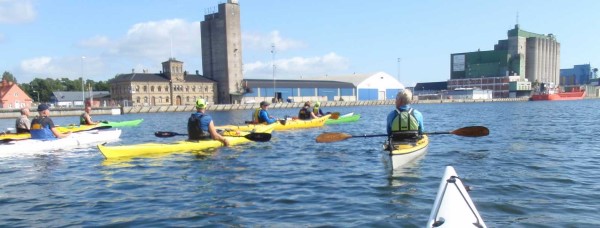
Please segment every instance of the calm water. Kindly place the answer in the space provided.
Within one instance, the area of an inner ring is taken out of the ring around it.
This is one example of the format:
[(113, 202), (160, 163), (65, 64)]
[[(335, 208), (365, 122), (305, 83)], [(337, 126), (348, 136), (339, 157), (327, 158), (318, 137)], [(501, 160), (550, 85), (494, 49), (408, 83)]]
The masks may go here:
[[(0, 162), (0, 227), (112, 226), (253, 226), (262, 225), (279, 227), (308, 226), (373, 227), (421, 227), (425, 225), (445, 166), (452, 165), (472, 189), (470, 193), (488, 227), (600, 227), (598, 212), (600, 205), (600, 149), (599, 134), (600, 100), (585, 101), (481, 103), (414, 105), (425, 115), (427, 131), (447, 131), (470, 125), (485, 125), (492, 133), (485, 138), (467, 138), (450, 135), (432, 135), (429, 152), (418, 161), (401, 170), (393, 172), (386, 169), (381, 148), (382, 138), (354, 138), (341, 142), (315, 145), (314, 138), (323, 131), (336, 131), (354, 134), (384, 134), (385, 117), (392, 106), (344, 107), (325, 107), (325, 111), (357, 112), (363, 115), (359, 122), (315, 129), (273, 133), (272, 142), (249, 144), (203, 152), (170, 154), (165, 156), (109, 162), (95, 148), (56, 152), (41, 156), (9, 158)], [(94, 116), (98, 120), (126, 120), (140, 118), (146, 119), (138, 128), (123, 128), (122, 140), (115, 144), (127, 144), (157, 141), (169, 142), (178, 138), (158, 139), (151, 133), (157, 130), (184, 132), (188, 113), (161, 113), (117, 116)], [(241, 122), (249, 116), (251, 111), (212, 112), (217, 125)], [(293, 115), (298, 110), (283, 109), (270, 111), (276, 116)], [(53, 118), (60, 124), (75, 123), (78, 117)], [(12, 127), (14, 120), (0, 120), (0, 128)]]

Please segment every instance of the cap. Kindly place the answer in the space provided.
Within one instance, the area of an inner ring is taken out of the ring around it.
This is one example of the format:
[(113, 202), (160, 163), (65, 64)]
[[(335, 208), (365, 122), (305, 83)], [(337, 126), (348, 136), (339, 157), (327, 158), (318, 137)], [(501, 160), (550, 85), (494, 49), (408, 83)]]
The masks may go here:
[(270, 105), (270, 103), (266, 101), (262, 101), (260, 104), (260, 106), (265, 106), (266, 104), (266, 106)]
[(40, 104), (37, 109), (37, 111), (44, 111), (49, 109), (49, 105), (45, 104)]
[(196, 102), (195, 106), (197, 107), (195, 108), (206, 108), (206, 104), (207, 105), (205, 100), (203, 99), (197, 99)]
[(315, 102), (314, 106), (316, 107), (320, 107), (320, 102), (318, 101), (316, 102)]

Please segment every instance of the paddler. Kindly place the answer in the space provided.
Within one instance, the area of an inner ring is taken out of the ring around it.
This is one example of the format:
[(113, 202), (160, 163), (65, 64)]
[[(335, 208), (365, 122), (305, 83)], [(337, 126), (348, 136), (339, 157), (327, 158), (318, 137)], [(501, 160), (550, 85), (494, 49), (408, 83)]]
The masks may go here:
[(94, 122), (91, 118), (91, 110), (92, 110), (91, 106), (86, 106), (84, 110), (84, 112), (80, 117), (80, 125), (95, 125), (99, 123), (100, 122)]
[(304, 104), (303, 108), (299, 111), (298, 118), (298, 119), (305, 120), (309, 120), (313, 118), (317, 118), (317, 117), (310, 109), (311, 104), (310, 101), (306, 101)]
[(325, 116), (324, 115), (322, 109), (320, 109), (320, 101), (316, 101), (314, 105), (313, 112), (313, 114), (317, 117)]
[(277, 121), (277, 119), (269, 115), (267, 110), (270, 104), (270, 103), (266, 101), (262, 101), (261, 103), (260, 101), (260, 108), (256, 109), (254, 113), (253, 114), (252, 122), (255, 123), (265, 123), (269, 124), (273, 123)]
[(29, 117), (30, 113), (29, 108), (22, 108), (20, 111), (21, 115), (20, 117), (16, 119), (15, 127), (16, 131), (16, 133), (28, 133), (30, 132), (31, 122), (28, 117)]
[(206, 107), (207, 105), (205, 99), (198, 99), (195, 105), (197, 112), (192, 114), (191, 115), (188, 120), (188, 139), (196, 141), (199, 140), (206, 140), (211, 139), (221, 141), (225, 146), (229, 146), (229, 143), (227, 139), (218, 133), (215, 127), (211, 116), (206, 113)]
[(52, 140), (58, 138), (63, 138), (69, 136), (71, 132), (64, 133), (60, 133), (56, 128), (51, 118), (49, 117), (50, 113), (49, 109), (49, 105), (45, 104), (40, 104), (37, 109), (39, 116), (35, 118), (31, 121), (31, 127), (30, 131), (32, 140), (33, 139), (48, 140)]
[(423, 123), (423, 117), (421, 113), (410, 106), (412, 99), (412, 92), (406, 88), (398, 92), (395, 100), (396, 108), (388, 114), (387, 121), (387, 133), (391, 141), (408, 140), (414, 140), (420, 138), (424, 130)]

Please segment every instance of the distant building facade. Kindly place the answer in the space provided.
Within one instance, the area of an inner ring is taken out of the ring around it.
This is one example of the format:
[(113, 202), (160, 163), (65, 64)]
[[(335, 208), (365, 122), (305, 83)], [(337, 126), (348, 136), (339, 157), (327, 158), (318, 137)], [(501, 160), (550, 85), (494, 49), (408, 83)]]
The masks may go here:
[(198, 98), (202, 98), (211, 103), (215, 103), (216, 99), (217, 89), (216, 82), (201, 75), (200, 76), (196, 70), (196, 74), (189, 74), (184, 69), (182, 62), (172, 58), (167, 61), (162, 63), (162, 71), (159, 73), (148, 73), (145, 71), (138, 73), (122, 74), (117, 76), (113, 79), (109, 80), (111, 99), (117, 104), (124, 106), (149, 106), (172, 105), (193, 105)]
[[(519, 28), (518, 23), (514, 29), (507, 31), (508, 39), (501, 40), (494, 46), (494, 50), (459, 53), (451, 54), (451, 77), (448, 83), (448, 89), (451, 90), (458, 88), (476, 88), (493, 90), (493, 94), (495, 98), (512, 96), (509, 91), (511, 82), (524, 81), (535, 84), (544, 83), (558, 83), (560, 72), (560, 44), (552, 34), (545, 35), (528, 32)], [(520, 76), (517, 80), (508, 76)], [(522, 85), (514, 88), (524, 88)], [(514, 92), (524, 92), (522, 91), (511, 91)]]
[(54, 91), (50, 99), (51, 103), (58, 107), (83, 107), (84, 103), (83, 99), (85, 99), (85, 104), (94, 107), (102, 107), (113, 106), (116, 104), (111, 100), (111, 96), (109, 91), (95, 91), (91, 92), (73, 91)]
[(575, 65), (573, 68), (561, 69), (560, 72), (560, 84), (558, 85), (565, 86), (574, 86), (585, 85), (590, 84), (591, 80), (598, 77), (597, 73), (598, 69), (596, 68), (592, 68), (590, 64), (583, 64), (579, 65)]
[(378, 100), (390, 100), (395, 98), (399, 90), (405, 88), (397, 79), (386, 73), (382, 72), (368, 74), (358, 74), (297, 79), (274, 80), (266, 79), (246, 79), (243, 86), (247, 88), (247, 92), (243, 98), (243, 103), (259, 102), (264, 100), (282, 102), (325, 101), (355, 101)]
[(0, 108), (16, 108), (14, 109), (23, 108), (30, 108), (33, 101), (31, 97), (26, 93), (15, 83), (4, 80), (2, 80), (0, 86)]
[(218, 12), (213, 12), (205, 15), (204, 19), (201, 23), (202, 64), (204, 76), (217, 82), (217, 103), (226, 104), (239, 103), (245, 90), (242, 83), (243, 78), (242, 67), (242, 44), (241, 35), (240, 8), (237, 0), (228, 0), (227, 3), (218, 4)]

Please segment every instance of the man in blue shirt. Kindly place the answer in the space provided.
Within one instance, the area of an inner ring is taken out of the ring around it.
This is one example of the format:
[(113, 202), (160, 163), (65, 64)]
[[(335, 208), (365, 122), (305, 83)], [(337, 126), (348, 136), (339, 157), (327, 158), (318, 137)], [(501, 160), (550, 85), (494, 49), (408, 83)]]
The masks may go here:
[(260, 104), (260, 108), (255, 110), (254, 114), (253, 115), (253, 123), (265, 123), (269, 124), (274, 123), (278, 120), (277, 119), (269, 115), (267, 110), (270, 104), (270, 103), (266, 101), (262, 101)]
[(32, 139), (47, 140), (54, 140), (54, 139), (67, 137), (71, 132), (64, 133), (60, 133), (56, 128), (51, 118), (49, 117), (50, 113), (49, 109), (49, 105), (45, 104), (40, 104), (37, 110), (40, 115), (31, 121), (31, 128), (30, 133)]
[(403, 139), (414, 138), (419, 136), (423, 134), (424, 128), (423, 122), (423, 118), (422, 114), (418, 111), (410, 107), (412, 100), (412, 93), (409, 89), (404, 89), (399, 91), (396, 97), (396, 109), (389, 113), (387, 119), (387, 134), (391, 137), (398, 139)]
[(205, 99), (198, 99), (196, 102), (196, 106), (197, 112), (191, 115), (188, 120), (188, 140), (207, 140), (211, 139), (221, 141), (225, 146), (229, 146), (229, 142), (223, 136), (218, 133), (215, 127), (211, 116), (205, 113), (207, 105)]

